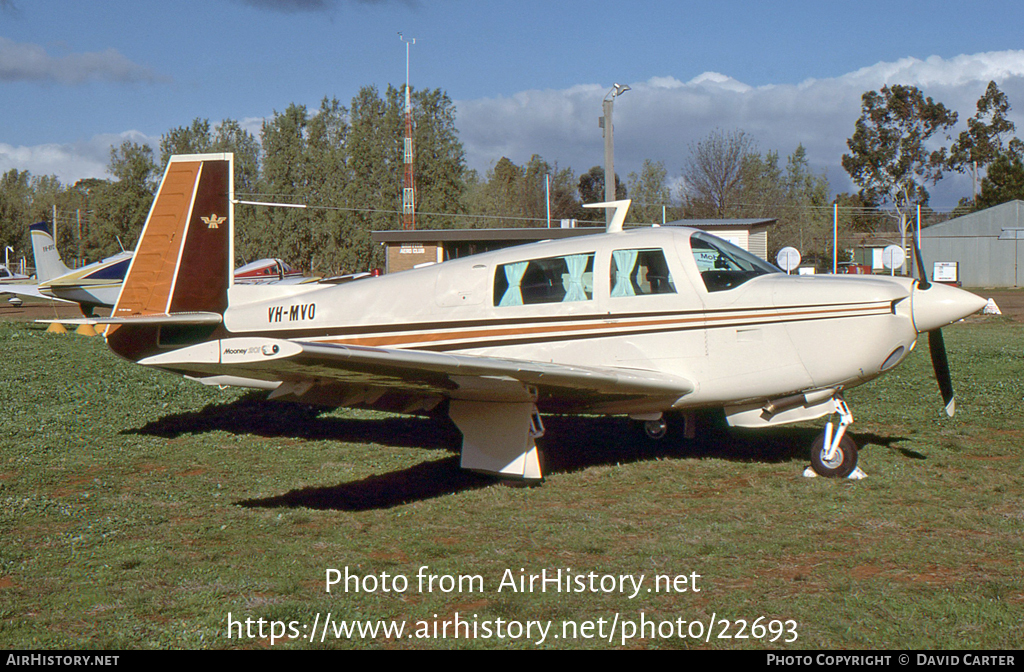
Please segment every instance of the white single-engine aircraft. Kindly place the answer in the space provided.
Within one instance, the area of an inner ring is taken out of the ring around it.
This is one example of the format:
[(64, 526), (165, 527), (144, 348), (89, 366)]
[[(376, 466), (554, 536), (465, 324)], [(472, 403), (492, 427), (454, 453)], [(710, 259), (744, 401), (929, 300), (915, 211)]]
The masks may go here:
[(38, 285), (0, 285), (0, 292), (28, 295), (62, 302), (79, 303), (84, 314), (91, 315), (96, 307), (111, 307), (117, 299), (132, 253), (125, 251), (77, 269), (71, 269), (64, 264), (46, 222), (40, 222), (29, 226)]
[(619, 202), (606, 234), (525, 245), (337, 286), (233, 284), (233, 155), (177, 155), (170, 160), (112, 316), (87, 322), (114, 325), (105, 332), (109, 347), (123, 358), (208, 383), (266, 389), (272, 398), (341, 406), (363, 405), (413, 413), (447, 403), (449, 416), (463, 433), (461, 467), (530, 481), (543, 478), (535, 439), (544, 433), (541, 413), (625, 414), (644, 421), (652, 437), (664, 432), (664, 414), (719, 407), (733, 426), (768, 427), (838, 413), (839, 425), (829, 422), (812, 450), (812, 468), (824, 476), (848, 476), (855, 468), (858, 448), (845, 431), (853, 419), (841, 393), (896, 366), (913, 348), (919, 333), (930, 332), (937, 374), (950, 414), (954, 403), (939, 328), (979, 310), (986, 301), (963, 290), (906, 278), (790, 276), (739, 248), (702, 231), (677, 226), (622, 230), (627, 201)]

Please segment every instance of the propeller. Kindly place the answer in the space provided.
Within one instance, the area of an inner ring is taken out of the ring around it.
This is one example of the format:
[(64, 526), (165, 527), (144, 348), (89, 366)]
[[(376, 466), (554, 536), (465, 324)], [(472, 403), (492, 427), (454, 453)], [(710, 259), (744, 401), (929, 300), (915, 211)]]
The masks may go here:
[[(945, 411), (949, 417), (953, 417), (955, 413), (955, 398), (944, 341), (940, 327), (927, 332), (929, 348), (935, 375), (945, 406)], [(920, 244), (920, 230), (915, 226), (913, 240), (915, 257), (919, 275), (918, 286), (919, 291), (926, 291), (932, 286), (927, 276)]]

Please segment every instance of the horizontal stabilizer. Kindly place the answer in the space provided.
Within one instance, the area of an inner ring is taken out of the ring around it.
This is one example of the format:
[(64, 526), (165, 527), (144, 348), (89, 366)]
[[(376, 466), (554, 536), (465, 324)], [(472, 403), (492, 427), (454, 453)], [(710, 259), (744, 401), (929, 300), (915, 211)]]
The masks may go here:
[(216, 325), (222, 323), (223, 319), (222, 314), (209, 312), (191, 312), (187, 313), (141, 315), (122, 317), (105, 317), (70, 319), (60, 319), (36, 320), (36, 322), (45, 323), (59, 322), (63, 324), (114, 325)]

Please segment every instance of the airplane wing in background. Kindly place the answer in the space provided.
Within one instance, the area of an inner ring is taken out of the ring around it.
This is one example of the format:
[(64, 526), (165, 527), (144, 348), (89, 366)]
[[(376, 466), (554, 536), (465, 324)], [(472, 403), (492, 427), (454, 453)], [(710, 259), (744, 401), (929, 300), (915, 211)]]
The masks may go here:
[(4, 284), (0, 286), (0, 294), (13, 294), (40, 298), (55, 302), (75, 304), (76, 302), (62, 299), (40, 292), (37, 285), (31, 284)]

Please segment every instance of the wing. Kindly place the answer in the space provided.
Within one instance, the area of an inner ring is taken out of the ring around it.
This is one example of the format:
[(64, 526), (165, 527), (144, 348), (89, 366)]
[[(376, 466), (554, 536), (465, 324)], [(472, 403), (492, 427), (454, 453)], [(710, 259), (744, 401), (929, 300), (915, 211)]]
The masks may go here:
[(41, 292), (36, 284), (2, 284), (0, 287), (0, 294), (13, 294), (34, 297), (62, 303), (77, 303), (72, 301), (55, 297)]
[(640, 412), (669, 409), (676, 400), (694, 391), (694, 384), (683, 378), (654, 371), (627, 368), (583, 366), (406, 349), (395, 349), (243, 337), (205, 342), (143, 359), (138, 363), (179, 373), (213, 384), (244, 384), (274, 390), (273, 397), (293, 396), (302, 400), (339, 405), (374, 405), (388, 396), (406, 405), (447, 398), (463, 400), (506, 402), (536, 401), (538, 407), (547, 412)]

